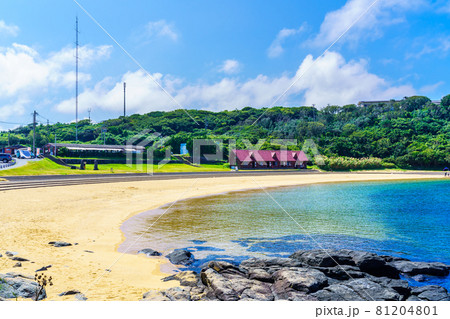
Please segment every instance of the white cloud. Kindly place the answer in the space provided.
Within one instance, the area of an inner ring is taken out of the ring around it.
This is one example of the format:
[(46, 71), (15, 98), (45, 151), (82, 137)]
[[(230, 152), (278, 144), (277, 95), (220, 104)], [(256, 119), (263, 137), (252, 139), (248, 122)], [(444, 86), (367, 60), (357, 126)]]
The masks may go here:
[[(51, 87), (55, 88), (60, 87), (70, 87), (74, 86), (75, 80), (75, 73), (72, 68), (75, 62), (73, 49), (66, 48), (52, 54), (47, 58), (42, 58), (37, 51), (30, 47), (25, 45), (15, 43), (10, 47), (4, 48), (0, 48), (0, 98), (13, 97), (17, 95), (23, 95), (28, 96), (37, 92), (45, 91)], [(109, 57), (111, 46), (102, 46), (94, 48), (84, 46), (80, 48), (80, 58), (81, 66), (87, 65), (93, 61)], [(81, 82), (90, 80), (90, 75), (80, 71), (79, 78)]]
[[(410, 10), (414, 10), (428, 5), (425, 0), (391, 0), (387, 1), (378, 1), (352, 28), (348, 33), (343, 40), (352, 41), (356, 42), (363, 37), (367, 37), (376, 38), (381, 36), (383, 27), (405, 21), (403, 17), (397, 17), (401, 13)], [(374, 0), (348, 0), (344, 6), (337, 10), (327, 13), (320, 28), (320, 32), (313, 41), (313, 44), (322, 46), (331, 44), (349, 28), (374, 2)]]
[(421, 87), (419, 91), (423, 94), (428, 94), (433, 93), (440, 87), (446, 83), (443, 81), (439, 81), (439, 82)]
[(241, 68), (241, 64), (236, 60), (228, 59), (223, 62), (219, 70), (221, 72), (228, 74), (233, 74), (239, 72)]
[[(120, 111), (123, 107), (123, 82), (127, 82), (127, 109), (131, 111), (141, 113), (173, 106), (173, 103), (147, 75), (143, 71), (139, 71), (126, 73), (119, 82), (115, 83), (111, 78), (106, 78), (98, 83), (94, 88), (86, 90), (79, 95), (79, 109), (80, 113), (87, 111), (89, 108), (106, 110), (111, 111)], [(63, 113), (72, 113), (75, 103), (75, 99), (71, 98), (60, 103), (56, 106), (56, 110)], [(158, 82), (163, 81), (163, 74), (156, 73), (151, 76)], [(166, 78), (163, 83), (165, 87), (170, 87), (170, 77)]]
[[(415, 94), (415, 90), (409, 85), (395, 86), (376, 75), (369, 72), (365, 60), (347, 62), (339, 53), (329, 52), (320, 58), (304, 77), (300, 79), (277, 105), (309, 105), (316, 104), (319, 108), (331, 104), (347, 104), (369, 99), (387, 99), (403, 97)], [(262, 75), (243, 81), (227, 77), (218, 82), (211, 84), (184, 84), (183, 80), (158, 73), (152, 75), (183, 106), (217, 110), (240, 108), (247, 106), (259, 107), (268, 106), (301, 74), (315, 61), (310, 54), (305, 59), (294, 76), (283, 75), (272, 78)], [(126, 73), (119, 82), (111, 82), (111, 79), (106, 79), (96, 85), (93, 89), (83, 92), (80, 96), (80, 105), (81, 111), (91, 108), (96, 108), (113, 111), (120, 111), (123, 104), (123, 93), (122, 82), (127, 81), (127, 106), (130, 112), (145, 113), (156, 110), (167, 110), (178, 108), (176, 104), (162, 92), (160, 88), (141, 71)], [(66, 113), (73, 112), (74, 100), (70, 99), (62, 102), (55, 108), (59, 111)]]
[(11, 104), (5, 105), (0, 107), (0, 120), (4, 121), (8, 119), (12, 116), (20, 116), (24, 114), (25, 112), (25, 107), (30, 101), (26, 99), (20, 98), (17, 101)]
[[(385, 80), (367, 70), (367, 61), (363, 60), (346, 62), (344, 58), (338, 53), (334, 52), (329, 52), (315, 62), (316, 63), (294, 87), (297, 90), (304, 91), (304, 103), (307, 105), (315, 104), (319, 106), (325, 106), (328, 104), (336, 104), (341, 105), (358, 102), (359, 100), (384, 99), (388, 99), (414, 95), (415, 91), (410, 85), (393, 86)], [(314, 61), (310, 54), (303, 62), (296, 74), (299, 75), (306, 71)]]
[[(74, 67), (75, 61), (73, 49), (69, 48), (65, 48), (46, 57), (42, 57), (36, 50), (26, 45), (14, 43), (9, 47), (0, 47), (0, 102), (2, 106), (0, 109), (0, 119), (6, 121), (17, 122), (17, 118), (24, 114), (24, 113), (30, 106), (37, 107), (43, 103), (49, 104), (48, 97), (51, 96), (53, 98), (59, 94), (61, 88), (71, 88), (75, 86), (75, 76)], [(111, 46), (102, 46), (96, 47), (82, 46), (80, 49), (80, 67), (86, 66), (94, 61), (107, 58), (111, 50)], [(83, 72), (79, 72), (79, 81), (83, 83), (90, 80), (90, 74)]]
[(269, 47), (267, 52), (269, 57), (271, 58), (275, 58), (281, 55), (284, 51), (283, 44), (286, 38), (293, 36), (300, 33), (305, 29), (305, 25), (302, 25), (300, 28), (296, 29), (289, 29), (285, 28), (279, 31), (279, 32), (274, 40)]
[(179, 36), (175, 30), (175, 29), (173, 25), (168, 23), (164, 20), (160, 20), (158, 21), (154, 21), (147, 24), (145, 29), (147, 37), (166, 37), (174, 41), (176, 41), (177, 40)]
[(14, 36), (14, 37), (18, 35), (19, 31), (19, 27), (15, 25), (9, 25), (4, 22), (6, 21), (0, 20), (0, 35)]
[[(92, 63), (100, 60), (104, 60), (109, 58), (112, 51), (112, 46), (108, 45), (104, 45), (96, 47), (87, 45), (79, 47), (79, 63), (80, 67), (89, 67)], [(59, 51), (51, 54), (48, 60), (52, 64), (61, 66), (70, 65), (74, 65), (75, 61), (74, 53), (74, 49), (70, 47), (66, 47)]]
[[(406, 56), (407, 59), (413, 58), (418, 59), (425, 55), (434, 54), (441, 56), (447, 56), (450, 51), (450, 36), (439, 36), (431, 39), (427, 39), (421, 38), (416, 41), (419, 45), (423, 46), (419, 52), (413, 53), (408, 53)], [(428, 42), (424, 45), (422, 44)]]

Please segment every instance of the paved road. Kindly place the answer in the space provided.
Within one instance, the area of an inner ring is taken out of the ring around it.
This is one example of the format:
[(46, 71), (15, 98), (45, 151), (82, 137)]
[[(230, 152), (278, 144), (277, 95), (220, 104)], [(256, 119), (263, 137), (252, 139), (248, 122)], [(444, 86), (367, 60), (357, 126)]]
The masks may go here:
[(16, 163), (15, 165), (4, 168), (0, 168), (0, 171), (8, 170), (13, 169), (26, 165), (28, 162), (33, 161), (38, 161), (42, 159), (21, 159), (15, 158)]
[[(151, 180), (162, 180), (181, 179), (204, 178), (234, 176), (247, 176), (294, 175), (317, 174), (329, 174), (331, 173), (322, 173), (312, 170), (297, 170), (293, 171), (274, 170), (272, 171), (241, 171), (237, 172), (233, 171), (217, 172), (195, 172), (173, 173), (155, 173), (154, 175), (142, 174), (108, 174), (86, 175), (64, 175), (42, 176), (23, 176), (3, 177), (8, 180), (5, 182), (0, 182), (0, 191), (19, 189), (48, 187), (106, 183), (127, 182)], [(439, 172), (393, 172), (390, 174), (413, 174), (428, 175), (431, 177), (443, 175)], [(353, 174), (380, 174), (380, 172), (357, 172)], [(348, 172), (341, 173), (337, 172), (331, 174), (347, 174)]]

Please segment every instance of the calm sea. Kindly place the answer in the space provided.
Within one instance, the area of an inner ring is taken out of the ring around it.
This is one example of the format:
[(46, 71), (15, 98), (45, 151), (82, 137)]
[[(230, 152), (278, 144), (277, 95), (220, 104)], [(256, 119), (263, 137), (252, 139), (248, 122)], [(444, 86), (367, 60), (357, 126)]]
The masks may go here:
[[(450, 179), (438, 181), (363, 182), (332, 184), (320, 184), (297, 187), (269, 189), (262, 191), (240, 192), (187, 200), (175, 204), (161, 217), (169, 206), (133, 217), (123, 226), (127, 239), (122, 248), (139, 239), (133, 246), (133, 252), (143, 248), (151, 248), (168, 253), (171, 249), (188, 248), (198, 260), (191, 268), (195, 269), (207, 260), (218, 259), (240, 261), (252, 256), (288, 256), (298, 249), (343, 248), (371, 251), (377, 253), (399, 256), (422, 261), (440, 261), (450, 264)], [(444, 280), (444, 285), (448, 287), (449, 280)], [(145, 231), (154, 223), (150, 230)]]

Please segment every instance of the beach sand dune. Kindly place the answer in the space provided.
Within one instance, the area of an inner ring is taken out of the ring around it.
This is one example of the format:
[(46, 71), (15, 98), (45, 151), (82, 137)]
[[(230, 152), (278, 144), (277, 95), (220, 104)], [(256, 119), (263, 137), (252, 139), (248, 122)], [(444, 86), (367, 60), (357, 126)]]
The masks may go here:
[[(358, 174), (348, 173), (344, 174), (327, 174), (283, 175), (244, 177), (235, 176), (212, 178), (146, 181), (19, 190), (0, 192), (0, 230), (0, 253), (4, 255), (0, 260), (0, 273), (15, 272), (33, 276), (36, 270), (44, 266), (53, 265), (45, 272), (53, 277), (54, 286), (48, 288), (48, 300), (75, 300), (74, 296), (61, 297), (57, 294), (70, 290), (78, 290), (86, 295), (89, 300), (139, 300), (146, 291), (157, 288), (168, 288), (176, 284), (172, 281), (165, 283), (160, 280), (167, 275), (160, 271), (160, 266), (167, 261), (163, 258), (149, 258), (144, 256), (118, 253), (117, 248), (125, 240), (119, 226), (128, 218), (141, 212), (159, 207), (167, 203), (191, 197), (208, 195), (231, 191), (268, 187), (298, 185), (314, 183), (408, 179), (441, 178), (441, 176), (414, 174), (388, 174), (384, 173)], [(18, 262), (5, 257), (5, 251), (16, 251), (18, 256), (31, 260), (23, 263), (21, 268), (12, 267)], [(51, 241), (63, 241), (77, 245), (65, 247), (55, 247), (47, 243)]]

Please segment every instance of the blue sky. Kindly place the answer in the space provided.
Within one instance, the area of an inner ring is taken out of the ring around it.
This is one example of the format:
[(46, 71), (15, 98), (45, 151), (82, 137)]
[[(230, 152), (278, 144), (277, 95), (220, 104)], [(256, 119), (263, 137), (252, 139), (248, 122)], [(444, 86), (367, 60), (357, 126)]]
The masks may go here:
[[(274, 105), (296, 106), (313, 104), (320, 108), (330, 104), (344, 105), (362, 100), (399, 98), (419, 94), (439, 99), (450, 92), (448, 85), (450, 41), (450, 0), (358, 0), (284, 1), (277, 3), (270, 1), (153, 1), (77, 0), (120, 44), (145, 70), (141, 69), (73, 0), (6, 0), (0, 2), (0, 129), (8, 129), (18, 125), (5, 123), (30, 123), (33, 109), (52, 122), (69, 122), (75, 120), (75, 59), (74, 55), (75, 17), (79, 16), (80, 40), (80, 118), (86, 118), (90, 108), (92, 118), (97, 121), (122, 115), (123, 81), (127, 82), (128, 113), (145, 113), (155, 110), (170, 110), (178, 107), (217, 110), (241, 108), (246, 106), (261, 107)], [(336, 44), (324, 52), (338, 38)], [(290, 90), (280, 97), (290, 85)]]

